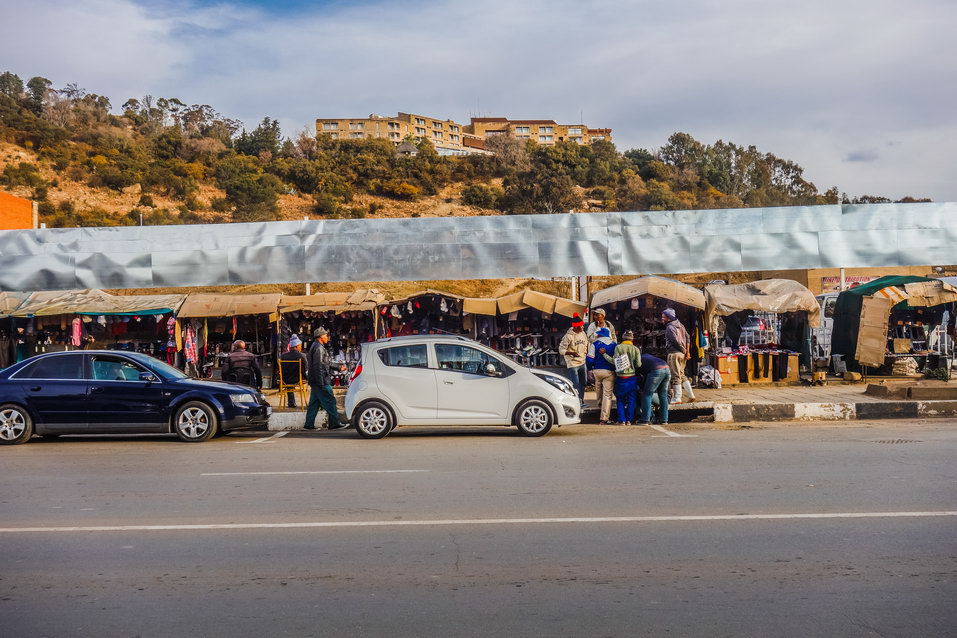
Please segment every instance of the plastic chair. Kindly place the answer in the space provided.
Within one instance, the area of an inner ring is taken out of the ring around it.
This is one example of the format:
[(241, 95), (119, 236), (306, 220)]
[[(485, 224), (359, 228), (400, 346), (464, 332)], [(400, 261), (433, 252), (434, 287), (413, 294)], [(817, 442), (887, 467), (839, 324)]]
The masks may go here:
[(297, 392), (300, 398), (300, 406), (304, 409), (307, 404), (306, 392), (307, 388), (303, 372), (303, 362), (300, 360), (280, 360), (278, 363), (279, 381), (279, 407), (285, 407), (288, 402), (288, 392)]

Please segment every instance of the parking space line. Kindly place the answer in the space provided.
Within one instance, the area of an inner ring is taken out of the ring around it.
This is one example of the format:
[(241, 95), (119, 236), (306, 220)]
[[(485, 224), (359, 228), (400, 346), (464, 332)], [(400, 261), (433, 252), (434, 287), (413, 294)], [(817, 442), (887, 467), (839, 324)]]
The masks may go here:
[(287, 431), (281, 431), (272, 435), (264, 437), (249, 441), (241, 441), (238, 443), (243, 444), (254, 443), (271, 442), (271, 441), (282, 437), (289, 433)]
[(336, 470), (314, 471), (269, 471), (237, 472), (203, 473), (199, 476), (241, 476), (245, 475), (250, 476), (277, 475), (305, 475), (328, 474), (371, 474), (394, 473), (420, 473), (429, 472), (429, 470), (419, 469), (409, 469), (405, 470)]
[(696, 438), (698, 435), (681, 434), (669, 431), (657, 424), (650, 424), (650, 427), (660, 432), (669, 437), (682, 438)]
[(0, 528), (0, 533), (77, 532), (115, 532), (216, 530), (281, 529), (420, 526), (482, 526), (495, 525), (635, 523), (725, 521), (765, 521), (807, 519), (921, 518), (957, 516), (957, 511), (905, 511), (899, 512), (792, 513), (788, 514), (741, 514), (695, 515), (640, 516), (622, 517), (460, 519), (434, 520), (331, 521), (275, 523), (252, 523), (157, 525), (42, 527)]

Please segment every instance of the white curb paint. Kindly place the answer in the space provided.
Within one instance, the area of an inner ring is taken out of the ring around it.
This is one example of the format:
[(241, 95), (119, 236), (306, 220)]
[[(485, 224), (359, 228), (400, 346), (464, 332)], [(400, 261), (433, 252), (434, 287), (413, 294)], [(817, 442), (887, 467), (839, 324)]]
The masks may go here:
[(729, 521), (820, 519), (916, 518), (945, 517), (957, 517), (957, 511), (914, 511), (910, 512), (864, 512), (830, 513), (695, 515), (612, 517), (465, 519), (431, 520), (334, 521), (319, 522), (205, 524), (51, 527), (0, 528), (0, 533), (78, 532), (115, 531), (123, 532), (152, 531), (235, 530), (256, 529), (342, 528), (359, 527), (442, 526), (540, 524), (571, 524)]
[(852, 420), (856, 419), (856, 403), (794, 403), (795, 420), (813, 420), (836, 421)]
[(714, 422), (727, 423), (733, 422), (732, 404), (720, 403), (714, 403)]

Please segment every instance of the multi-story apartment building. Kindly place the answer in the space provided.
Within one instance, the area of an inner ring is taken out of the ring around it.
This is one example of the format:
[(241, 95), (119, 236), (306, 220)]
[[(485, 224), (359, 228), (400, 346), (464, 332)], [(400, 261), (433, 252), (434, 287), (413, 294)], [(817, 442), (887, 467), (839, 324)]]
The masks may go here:
[(464, 132), (464, 126), (451, 120), (441, 120), (425, 116), (400, 112), (394, 117), (386, 117), (372, 114), (367, 118), (319, 118), (316, 122), (317, 134), (325, 134), (335, 139), (352, 139), (375, 138), (388, 139), (397, 144), (409, 137), (429, 139), (439, 154), (448, 155), (467, 154), (475, 152), (484, 152), (482, 140)]
[(441, 155), (454, 155), (484, 152), (484, 140), (495, 135), (510, 135), (520, 139), (530, 139), (542, 145), (552, 145), (561, 141), (589, 144), (599, 140), (611, 140), (611, 128), (592, 129), (582, 124), (558, 124), (552, 120), (510, 120), (506, 118), (471, 118), (470, 124), (462, 125), (450, 120), (441, 120), (425, 116), (400, 112), (394, 118), (372, 114), (365, 118), (317, 118), (316, 123), (317, 134), (324, 134), (336, 139), (358, 139), (373, 138), (388, 139), (397, 145), (403, 140), (410, 137), (429, 139)]
[(592, 129), (582, 124), (559, 124), (552, 120), (510, 120), (506, 118), (471, 118), (471, 122), (466, 128), (466, 132), (481, 138), (485, 138), (497, 135), (510, 135), (520, 139), (530, 139), (542, 145), (552, 145), (561, 141), (567, 141), (583, 144), (589, 144), (599, 140), (612, 141), (611, 128)]

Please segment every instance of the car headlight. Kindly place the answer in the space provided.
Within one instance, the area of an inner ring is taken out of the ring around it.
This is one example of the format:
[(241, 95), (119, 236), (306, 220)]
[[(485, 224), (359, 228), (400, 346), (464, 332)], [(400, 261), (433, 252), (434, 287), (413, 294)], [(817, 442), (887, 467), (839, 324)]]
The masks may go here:
[(255, 396), (249, 393), (242, 394), (231, 394), (230, 396), (233, 404), (239, 404), (258, 403)]
[(569, 381), (562, 377), (551, 375), (541, 374), (537, 376), (551, 385), (563, 392), (570, 395), (577, 396), (577, 392)]

